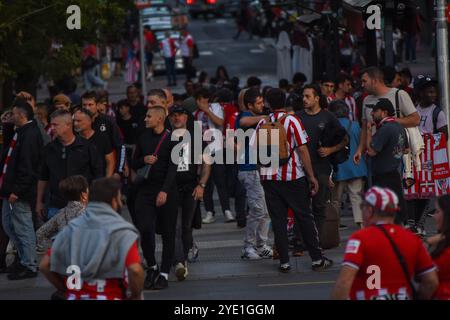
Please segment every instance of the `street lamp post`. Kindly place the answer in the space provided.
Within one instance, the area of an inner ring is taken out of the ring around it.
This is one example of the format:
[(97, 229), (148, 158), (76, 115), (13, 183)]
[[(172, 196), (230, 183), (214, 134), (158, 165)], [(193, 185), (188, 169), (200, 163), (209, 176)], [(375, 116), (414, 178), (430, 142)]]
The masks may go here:
[(141, 79), (142, 91), (145, 96), (147, 94), (146, 81), (146, 75), (145, 71), (146, 67), (145, 62), (145, 49), (144, 34), (142, 20), (142, 11), (140, 8), (139, 13), (139, 29), (140, 49), (140, 69)]
[[(450, 114), (449, 109), (450, 105), (449, 90), (449, 63), (448, 40), (447, 19), (446, 14), (447, 4), (447, 0), (435, 0), (436, 20), (436, 28), (437, 50), (437, 60), (440, 98), (440, 106), (446, 111), (447, 123), (450, 123)], [(450, 160), (450, 146), (448, 149)]]

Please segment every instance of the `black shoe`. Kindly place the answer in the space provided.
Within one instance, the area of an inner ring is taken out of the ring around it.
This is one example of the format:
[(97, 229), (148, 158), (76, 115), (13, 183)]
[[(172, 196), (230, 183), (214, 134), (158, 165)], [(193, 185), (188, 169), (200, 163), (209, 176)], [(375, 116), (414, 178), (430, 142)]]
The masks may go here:
[(152, 289), (154, 285), (155, 281), (155, 280), (158, 276), (160, 272), (158, 267), (156, 270), (150, 268), (147, 270), (147, 274), (144, 283), (144, 289)]
[(160, 275), (159, 276), (156, 280), (153, 287), (153, 290), (160, 290), (168, 288), (168, 281), (164, 276)]
[(291, 269), (291, 267), (289, 263), (285, 263), (287, 264), (281, 264), (278, 269), (280, 272), (284, 273), (288, 273)]
[(320, 262), (321, 263), (313, 263), (312, 266), (313, 271), (323, 271), (329, 268), (333, 265), (333, 261), (325, 257), (324, 256)]
[(5, 269), (5, 273), (9, 274), (16, 273), (20, 272), (26, 269), (25, 267), (21, 265), (18, 257), (16, 257), (12, 264), (11, 264)]
[(348, 226), (343, 224), (340, 224), (339, 226), (339, 230), (344, 230), (348, 229)]
[(20, 280), (37, 277), (37, 272), (32, 271), (27, 268), (22, 269), (24, 270), (14, 273), (8, 274), (7, 278), (10, 280)]

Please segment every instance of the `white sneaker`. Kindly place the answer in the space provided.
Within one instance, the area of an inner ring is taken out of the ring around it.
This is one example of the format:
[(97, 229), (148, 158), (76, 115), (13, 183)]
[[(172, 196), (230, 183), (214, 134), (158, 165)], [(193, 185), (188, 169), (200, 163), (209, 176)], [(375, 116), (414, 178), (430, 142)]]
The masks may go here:
[(241, 259), (246, 260), (258, 260), (262, 259), (261, 257), (253, 247), (247, 247), (242, 250), (242, 254)]
[(235, 221), (235, 219), (233, 215), (230, 210), (225, 210), (225, 222), (228, 223)]
[(178, 280), (179, 281), (184, 281), (188, 275), (187, 263), (183, 264), (184, 263), (178, 263), (175, 268), (175, 273)]
[(208, 211), (206, 214), (206, 216), (202, 221), (202, 223), (206, 224), (210, 224), (215, 222), (216, 221), (214, 216), (212, 212)]
[(262, 245), (264, 246), (257, 248), (257, 252), (261, 258), (266, 259), (271, 259), (273, 256), (273, 252), (272, 248), (266, 245)]

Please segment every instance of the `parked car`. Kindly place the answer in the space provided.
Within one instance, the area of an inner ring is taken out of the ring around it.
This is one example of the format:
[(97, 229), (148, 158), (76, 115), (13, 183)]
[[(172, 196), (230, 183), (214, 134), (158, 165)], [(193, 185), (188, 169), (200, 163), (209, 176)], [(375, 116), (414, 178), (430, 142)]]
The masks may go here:
[(185, 0), (186, 7), (187, 7), (190, 15), (195, 19), (200, 15), (206, 15), (211, 14), (217, 17), (223, 16), (226, 6), (227, 1), (223, 0)]

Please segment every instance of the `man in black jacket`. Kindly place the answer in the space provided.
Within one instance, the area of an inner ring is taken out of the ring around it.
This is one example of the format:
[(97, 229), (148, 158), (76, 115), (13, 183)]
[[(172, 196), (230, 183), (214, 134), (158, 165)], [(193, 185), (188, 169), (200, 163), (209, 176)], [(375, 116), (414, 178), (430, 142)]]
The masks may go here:
[(102, 158), (95, 146), (79, 136), (75, 136), (73, 132), (72, 116), (68, 111), (62, 110), (57, 110), (51, 116), (51, 125), (57, 138), (44, 148), (44, 154), (40, 176), (38, 183), (36, 207), (36, 211), (42, 218), (44, 207), (44, 194), (47, 184), (49, 184), (50, 194), (50, 201), (47, 213), (48, 220), (55, 215), (58, 210), (66, 206), (66, 202), (60, 194), (58, 185), (61, 180), (73, 175), (83, 175), (90, 182), (94, 179), (104, 177), (104, 170), (102, 162)]
[[(171, 132), (165, 128), (166, 113), (163, 107), (156, 106), (148, 110), (145, 121), (146, 128), (138, 140), (133, 162), (133, 170), (139, 170), (148, 165), (151, 166), (147, 179), (143, 179), (139, 186), (135, 201), (136, 219), (136, 225), (141, 234), (143, 254), (147, 262), (148, 268), (144, 285), (145, 289), (165, 289), (168, 285), (168, 276), (173, 262), (175, 247), (175, 238), (177, 211), (178, 204), (177, 200), (176, 179), (177, 167), (170, 157), (175, 143), (171, 141)], [(155, 257), (155, 237), (157, 222), (162, 239), (163, 248), (161, 270), (160, 274)]]
[(36, 196), (36, 185), (42, 156), (43, 140), (35, 120), (31, 105), (24, 100), (20, 99), (15, 101), (12, 111), (12, 117), (16, 130), (8, 148), (4, 148), (4, 155), (2, 161), (2, 171), (0, 179), (1, 191), (3, 199), (2, 218), (5, 231), (17, 249), (20, 262), (7, 277), (11, 280), (17, 280), (36, 277), (37, 271), (36, 240), (32, 216), (32, 209)]

